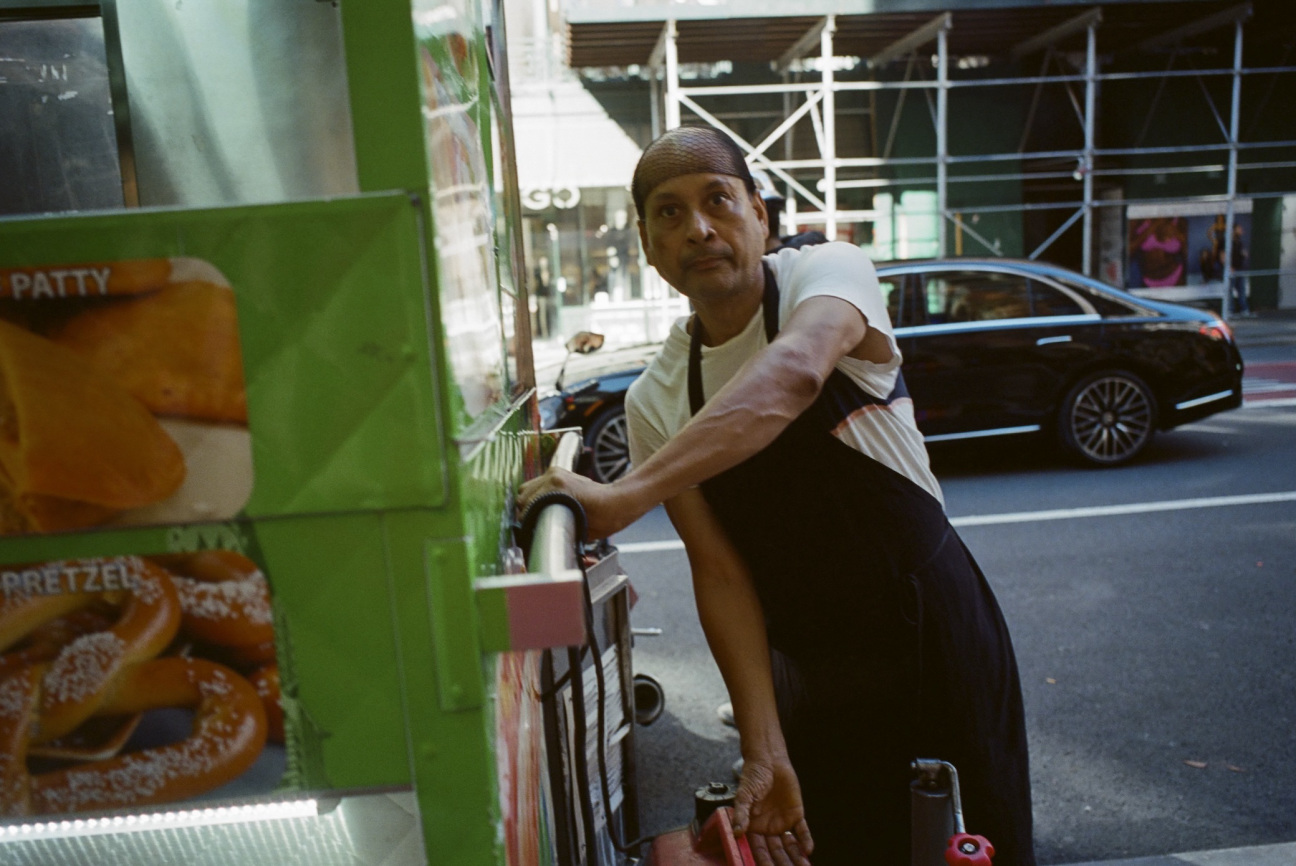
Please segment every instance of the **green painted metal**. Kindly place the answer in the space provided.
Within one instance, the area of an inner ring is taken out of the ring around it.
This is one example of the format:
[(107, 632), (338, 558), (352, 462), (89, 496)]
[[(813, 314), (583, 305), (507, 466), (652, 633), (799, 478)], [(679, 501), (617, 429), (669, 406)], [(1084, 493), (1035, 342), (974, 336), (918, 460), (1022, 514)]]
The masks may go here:
[(397, 576), (389, 574), (384, 515), (379, 512), (363, 515), (259, 521), (255, 530), (271, 581), (279, 614), (276, 625), (280, 657), (292, 679), (284, 684), (294, 748), (290, 785), (308, 790), (376, 787), (409, 783), (411, 772), (400, 696), (402, 688), (393, 613)]
[[(516, 394), (503, 365), (503, 314), (512, 315), (515, 274), (494, 252), (508, 247), (511, 216), (495, 193), (491, 131), (505, 102), (494, 92), (480, 12), (468, 4), (447, 24), (422, 0), (340, 0), (360, 195), (323, 200), (195, 209), (152, 209), (0, 221), (0, 269), (136, 259), (194, 259), (213, 269), (234, 291), (246, 387), (254, 479), (246, 506), (218, 522), (0, 538), (0, 563), (216, 549), (245, 551), (265, 569), (273, 593), (288, 726), (286, 789), (318, 790), (414, 785), (430, 863), (470, 866), (505, 863), (496, 744), (498, 660), (491, 650), (507, 648), (507, 609), (477, 602), (472, 581), (507, 570), (514, 489), (537, 451), (526, 394)], [(486, 236), (476, 270), (442, 255), (448, 239), (464, 236), (459, 220), (469, 221), (468, 237)], [(439, 187), (461, 166), (480, 187), (480, 199), (463, 204), (462, 194)], [(465, 337), (463, 325), (493, 315), (496, 321)], [(458, 119), (449, 127), (435, 125), (436, 108)], [(464, 339), (475, 340), (473, 363), (463, 364)]]
[[(462, 541), (437, 542), (431, 539), (439, 529), (435, 515), (405, 512), (385, 515), (384, 528), (394, 592), (406, 728), (415, 785), (430, 862), (472, 864), (502, 862), (502, 852), (496, 851), (498, 817), (493, 746), (483, 710), (485, 664), (474, 639), (471, 610), (456, 604), (453, 587), (461, 582), (462, 573), (433, 570), (462, 566)], [(467, 626), (467, 636), (459, 630), (461, 624)]]
[(402, 190), (427, 191), (429, 184), (421, 112), (422, 101), (409, 1), (405, 0), (346, 0), (341, 7), (357, 165), (362, 191)]
[(232, 285), (237, 299), (255, 469), (255, 487), (245, 512), (251, 517), (442, 505), (449, 499), (445, 436), (439, 421), (439, 377), (433, 364), (425, 320), (421, 215), (405, 193), (329, 201), (197, 210), (149, 210), (102, 215), (32, 219), (5, 223), (0, 268), (130, 259), (195, 258), (212, 266)]

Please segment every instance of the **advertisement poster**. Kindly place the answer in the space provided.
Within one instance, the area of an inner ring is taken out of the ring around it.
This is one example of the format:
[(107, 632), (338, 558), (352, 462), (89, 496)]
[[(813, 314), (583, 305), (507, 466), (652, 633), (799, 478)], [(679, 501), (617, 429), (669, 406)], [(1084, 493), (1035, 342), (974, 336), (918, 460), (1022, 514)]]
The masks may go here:
[[(1222, 297), (1227, 229), (1226, 215), (1220, 204), (1211, 202), (1132, 206), (1127, 211), (1127, 289), (1140, 296), (1178, 302)], [(1235, 204), (1232, 270), (1244, 270), (1248, 267), (1251, 238), (1250, 201)]]
[(224, 520), (237, 514), (250, 496), (254, 478), (234, 292), (218, 270), (198, 259), (162, 258), (92, 263), (60, 263), (0, 270), (0, 425), (0, 535), (36, 534), (83, 529)]
[(499, 769), (500, 801), (508, 866), (541, 866), (554, 863), (551, 793), (548, 788), (548, 767), (545, 751), (541, 694), (539, 652), (505, 652), (499, 657), (495, 686), (498, 699), (496, 722), (496, 753)]
[(205, 797), (247, 797), (275, 790), (285, 769), (283, 721), (270, 594), (265, 574), (253, 560), (228, 549), (194, 553), (52, 561), (0, 567), (0, 817), (39, 816), (151, 807)]

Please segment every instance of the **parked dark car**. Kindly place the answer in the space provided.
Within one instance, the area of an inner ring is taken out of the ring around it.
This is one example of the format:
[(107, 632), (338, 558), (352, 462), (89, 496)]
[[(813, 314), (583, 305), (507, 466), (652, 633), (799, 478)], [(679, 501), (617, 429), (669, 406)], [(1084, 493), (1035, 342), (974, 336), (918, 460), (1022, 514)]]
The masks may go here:
[(625, 392), (660, 349), (660, 343), (646, 343), (595, 351), (576, 337), (568, 345), (573, 347), (553, 383), (547, 387), (541, 380), (539, 406), (542, 428), (547, 429), (580, 427), (583, 432), (586, 448), (579, 465), (581, 471), (598, 481), (608, 482), (620, 477), (629, 467), (628, 431), (624, 408)]
[[(1242, 360), (1227, 324), (1211, 311), (1139, 298), (1064, 268), (1037, 262), (999, 259), (954, 259), (883, 263), (877, 269), (904, 359), (903, 374), (914, 402), (917, 424), (928, 442), (1023, 434), (1051, 435), (1070, 453), (1091, 465), (1122, 465), (1141, 453), (1157, 430), (1166, 430), (1241, 405)], [(609, 481), (626, 469), (623, 393), (652, 356), (643, 346), (626, 358), (607, 358), (592, 375), (568, 378), (562, 395), (547, 399), (553, 426), (581, 426), (591, 451), (589, 475)]]

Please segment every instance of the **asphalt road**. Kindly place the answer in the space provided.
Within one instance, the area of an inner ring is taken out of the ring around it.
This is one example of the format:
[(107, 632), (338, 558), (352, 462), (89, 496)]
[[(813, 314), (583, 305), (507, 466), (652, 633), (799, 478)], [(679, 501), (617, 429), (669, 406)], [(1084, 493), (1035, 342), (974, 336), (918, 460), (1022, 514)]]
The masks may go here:
[[(1021, 440), (958, 444), (931, 452), (953, 521), (990, 578), (1012, 629), (1023, 681), (1031, 748), (1037, 847), (1042, 864), (1072, 863), (1296, 841), (1296, 424), (1296, 343), (1285, 339), (1246, 347), (1249, 400), (1262, 401), (1158, 437), (1137, 464), (1110, 471), (1070, 466), (1050, 449)], [(637, 638), (634, 667), (661, 680), (667, 695), (663, 717), (638, 732), (642, 829), (652, 834), (685, 825), (692, 815), (692, 790), (712, 780), (730, 780), (738, 739), (714, 714), (726, 694), (696, 621), (686, 561), (663, 511), (659, 508), (615, 538), (640, 599), (633, 616), (635, 627), (661, 627), (662, 636)]]

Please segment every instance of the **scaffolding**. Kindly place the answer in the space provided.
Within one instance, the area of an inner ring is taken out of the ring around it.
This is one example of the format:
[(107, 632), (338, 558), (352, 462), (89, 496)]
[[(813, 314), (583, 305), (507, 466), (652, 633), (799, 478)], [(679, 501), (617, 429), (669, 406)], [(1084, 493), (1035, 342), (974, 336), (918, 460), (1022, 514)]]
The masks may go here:
[[(1296, 183), (1289, 188), (1240, 193), (1239, 176), (1264, 172), (1269, 179), (1296, 170), (1296, 140), (1242, 140), (1241, 109), (1243, 81), (1271, 76), (1256, 113), (1266, 110), (1278, 77), (1296, 73), (1294, 65), (1247, 66), (1243, 61), (1244, 31), (1254, 12), (1250, 1), (1218, 10), (1142, 39), (1137, 45), (1142, 56), (1165, 54), (1165, 69), (1104, 69), (1099, 57), (1104, 9), (1090, 8), (1010, 47), (1014, 62), (1043, 55), (1039, 75), (998, 77), (958, 76), (948, 41), (960, 18), (957, 12), (941, 12), (858, 62), (872, 77), (850, 81), (837, 75), (845, 60), (833, 49), (838, 15), (820, 16), (772, 65), (782, 83), (723, 85), (692, 84), (682, 80), (677, 20), (665, 20), (648, 60), (654, 135), (682, 124), (685, 111), (729, 134), (746, 152), (751, 163), (770, 172), (787, 188), (789, 217), (800, 224), (820, 225), (833, 238), (844, 223), (874, 223), (885, 215), (868, 208), (841, 208), (839, 192), (852, 189), (924, 188), (935, 191), (937, 255), (949, 255), (951, 228), (961, 242), (964, 234), (996, 255), (999, 251), (970, 224), (970, 215), (1048, 209), (1066, 213), (1059, 227), (1027, 256), (1036, 260), (1078, 222), (1082, 231), (1080, 271), (1094, 275), (1095, 222), (1102, 208), (1134, 208), (1177, 203), (1222, 208), (1224, 216), (1221, 305), (1227, 317), (1233, 279), (1293, 274), (1290, 269), (1238, 269), (1233, 249), (1237, 216), (1257, 200), (1296, 194)], [(949, 106), (952, 93), (1026, 86), (1033, 90), (1019, 147), (1010, 152), (951, 154), (949, 144)], [(1196, 78), (1219, 135), (1219, 141), (1171, 146), (1147, 146), (1148, 126), (1169, 80)], [(838, 153), (838, 95), (894, 92), (896, 104), (885, 139), (869, 156), (854, 156)], [(1148, 118), (1132, 147), (1104, 146), (1097, 133), (1101, 94), (1106, 85), (1143, 80), (1156, 88)], [(1080, 197), (1065, 201), (973, 204), (951, 209), (950, 192), (953, 185), (998, 182), (1028, 183), (1066, 178), (1080, 182)], [(1027, 151), (1045, 88), (1062, 87), (1084, 137), (1078, 147)], [(1098, 196), (1098, 182), (1150, 176), (1224, 177), (1223, 190), (1209, 194), (1130, 198)], [(744, 138), (720, 110), (703, 103), (758, 95), (783, 98), (778, 120), (760, 138)], [(893, 157), (903, 103), (912, 94), (921, 94), (927, 100), (936, 144), (929, 155)], [(1204, 68), (1174, 68), (1192, 52), (1184, 47), (1198, 36), (1231, 34), (1231, 64)], [(790, 159), (792, 130), (808, 118), (818, 156)], [(902, 79), (881, 79), (876, 73), (900, 61), (906, 65)], [(1015, 164), (1018, 171), (972, 173), (973, 167)], [(1228, 100), (1219, 100), (1208, 84), (1227, 81)], [(1065, 40), (1073, 45), (1083, 37), (1083, 54), (1057, 50)], [(793, 80), (792, 69), (813, 69), (811, 80)], [(935, 74), (928, 79), (922, 70), (929, 59)], [(926, 168), (925, 177), (898, 176)], [(784, 142), (782, 158), (775, 146)]]

